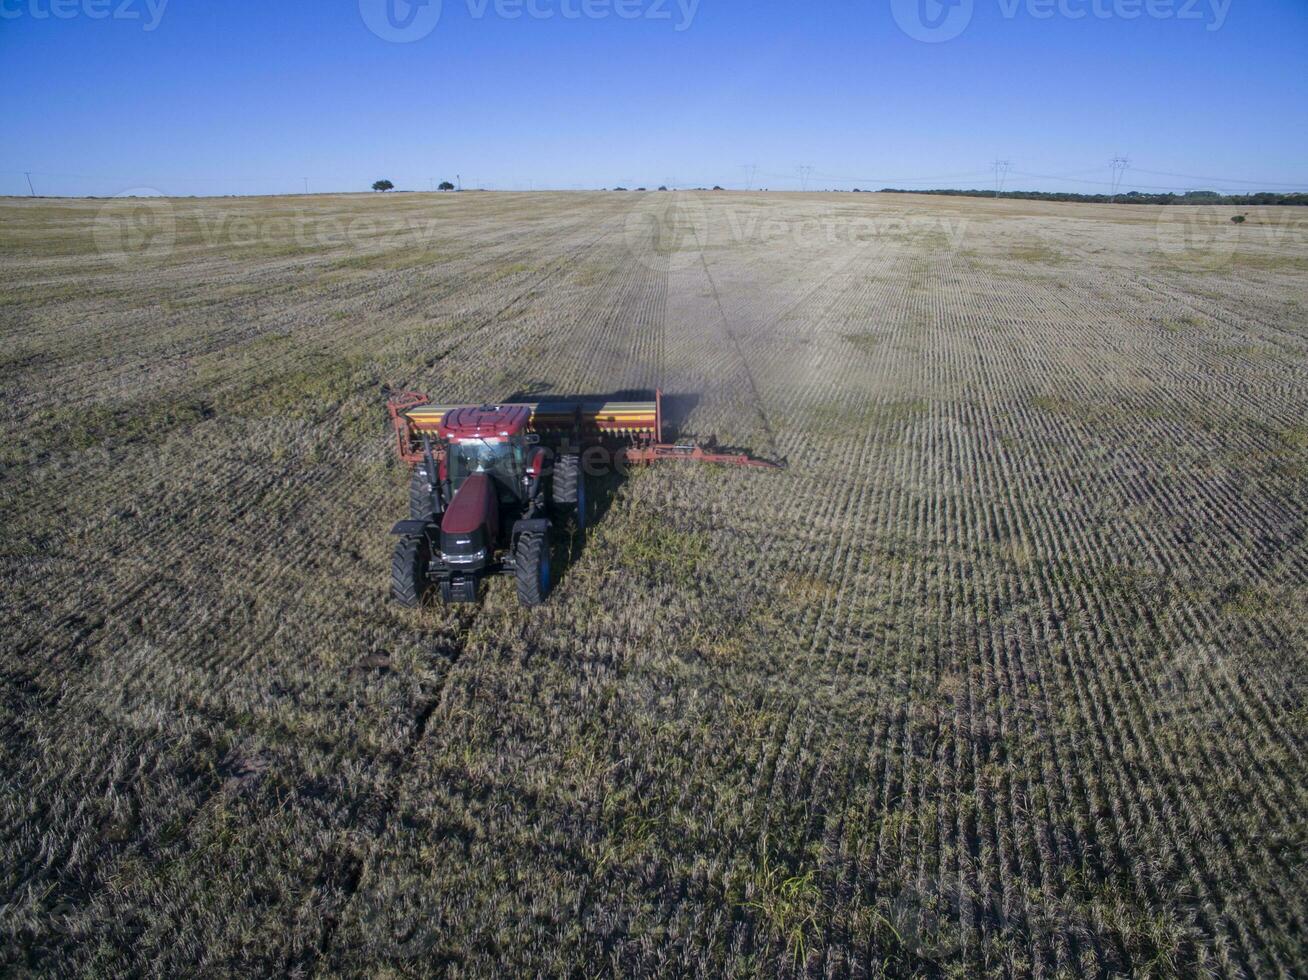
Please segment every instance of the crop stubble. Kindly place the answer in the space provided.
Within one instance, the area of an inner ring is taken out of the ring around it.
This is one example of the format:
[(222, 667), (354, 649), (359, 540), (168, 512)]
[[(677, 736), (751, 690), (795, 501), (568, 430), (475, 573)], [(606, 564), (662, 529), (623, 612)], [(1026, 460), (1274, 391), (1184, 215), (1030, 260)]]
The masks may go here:
[[(41, 972), (130, 968), (486, 972), (937, 973), (964, 971), (1293, 973), (1304, 965), (1308, 405), (1303, 238), (1284, 234), (1286, 213), (1267, 211), (1217, 268), (1178, 267), (1159, 247), (1156, 209), (847, 195), (464, 194), (172, 202), (177, 243), (145, 264), (113, 264), (95, 250), (96, 202), (0, 201), (4, 546), (2, 770), (4, 956)], [(784, 473), (664, 467), (605, 483), (612, 496), (546, 608), (528, 614), (495, 582), (479, 607), (403, 611), (386, 603), (388, 527), (404, 510), (403, 475), (388, 455), (384, 392), (412, 386), (455, 401), (658, 386), (670, 393), (681, 432), (788, 458)], [(296, 238), (270, 216), (418, 222), (421, 232), (343, 241)], [(256, 222), (255, 241), (217, 230), (236, 215)]]

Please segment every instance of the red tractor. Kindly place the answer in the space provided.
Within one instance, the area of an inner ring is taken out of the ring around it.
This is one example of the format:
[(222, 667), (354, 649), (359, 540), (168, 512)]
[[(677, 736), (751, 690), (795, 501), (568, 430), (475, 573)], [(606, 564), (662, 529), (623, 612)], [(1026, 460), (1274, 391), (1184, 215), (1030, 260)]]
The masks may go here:
[(472, 406), (435, 405), (424, 395), (409, 392), (391, 397), (388, 405), (401, 458), (412, 467), (409, 498), (409, 519), (396, 524), (392, 532), (399, 536), (392, 561), (392, 597), (402, 605), (417, 606), (429, 590), (437, 589), (444, 602), (475, 602), (481, 577), (492, 574), (514, 575), (521, 604), (534, 607), (545, 600), (552, 584), (550, 558), (552, 530), (570, 521), (581, 531), (586, 523), (586, 482), (582, 464), (622, 467), (670, 459), (686, 459), (749, 466), (776, 466), (744, 455), (715, 453), (696, 446), (662, 443), (662, 394), (647, 402), (570, 401)]

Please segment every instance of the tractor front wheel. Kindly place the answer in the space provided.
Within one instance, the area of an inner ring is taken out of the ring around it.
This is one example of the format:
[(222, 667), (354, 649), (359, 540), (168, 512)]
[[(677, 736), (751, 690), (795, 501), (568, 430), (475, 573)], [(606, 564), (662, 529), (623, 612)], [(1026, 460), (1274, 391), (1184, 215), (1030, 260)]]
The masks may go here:
[(419, 606), (430, 585), (428, 570), (430, 560), (430, 545), (426, 535), (411, 535), (398, 539), (394, 552), (392, 566), (392, 598), (402, 606), (413, 607)]
[(517, 593), (521, 604), (526, 607), (540, 606), (546, 599), (551, 588), (551, 573), (548, 534), (524, 533), (517, 540), (515, 552), (515, 570)]

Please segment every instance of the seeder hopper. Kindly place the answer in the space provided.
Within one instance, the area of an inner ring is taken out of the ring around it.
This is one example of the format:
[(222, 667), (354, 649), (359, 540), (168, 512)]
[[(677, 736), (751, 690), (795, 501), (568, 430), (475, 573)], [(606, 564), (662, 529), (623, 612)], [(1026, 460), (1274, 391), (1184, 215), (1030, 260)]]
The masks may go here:
[(440, 404), (417, 392), (394, 394), (388, 402), (399, 457), (412, 467), (409, 496), (409, 519), (396, 524), (392, 532), (398, 536), (392, 564), (392, 596), (403, 605), (417, 606), (428, 592), (436, 589), (444, 602), (475, 602), (480, 578), (494, 573), (515, 576), (519, 600), (528, 607), (543, 603), (551, 587), (550, 551), (552, 531), (569, 521), (582, 531), (586, 521), (586, 470), (596, 473), (676, 459), (769, 469), (779, 465), (738, 453), (720, 453), (697, 445), (663, 442), (662, 395), (656, 391), (651, 401), (564, 400), (474, 406)]

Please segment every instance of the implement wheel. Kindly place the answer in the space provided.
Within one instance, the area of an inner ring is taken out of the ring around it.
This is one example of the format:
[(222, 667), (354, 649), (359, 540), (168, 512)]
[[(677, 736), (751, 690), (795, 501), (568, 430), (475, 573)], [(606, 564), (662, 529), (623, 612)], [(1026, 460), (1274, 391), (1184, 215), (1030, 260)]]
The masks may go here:
[(430, 544), (425, 534), (401, 537), (395, 547), (392, 564), (392, 598), (401, 605), (414, 608), (420, 604), (430, 585), (428, 570), (430, 559)]
[(538, 533), (523, 533), (517, 540), (515, 552), (516, 584), (519, 601), (525, 608), (539, 606), (547, 599), (551, 585), (551, 573), (548, 535)]

